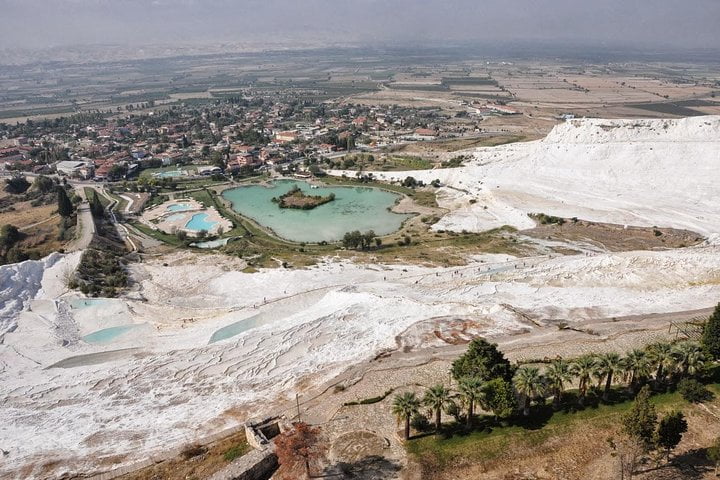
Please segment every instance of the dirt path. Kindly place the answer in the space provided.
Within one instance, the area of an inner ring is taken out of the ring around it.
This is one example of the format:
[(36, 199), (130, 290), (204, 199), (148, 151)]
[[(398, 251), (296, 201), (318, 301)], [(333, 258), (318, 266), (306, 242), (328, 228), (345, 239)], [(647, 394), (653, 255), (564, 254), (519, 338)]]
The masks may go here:
[(52, 216), (41, 221), (26, 225), (20, 228), (19, 227), (19, 231), (25, 231), (53, 220), (60, 216), (56, 214), (57, 215), (52, 215)]
[(96, 232), (96, 228), (89, 204), (85, 195), (84, 189), (80, 185), (75, 190), (82, 200), (77, 209), (77, 225), (78, 233), (73, 241), (67, 246), (66, 251), (70, 252), (82, 250), (86, 249), (90, 244)]

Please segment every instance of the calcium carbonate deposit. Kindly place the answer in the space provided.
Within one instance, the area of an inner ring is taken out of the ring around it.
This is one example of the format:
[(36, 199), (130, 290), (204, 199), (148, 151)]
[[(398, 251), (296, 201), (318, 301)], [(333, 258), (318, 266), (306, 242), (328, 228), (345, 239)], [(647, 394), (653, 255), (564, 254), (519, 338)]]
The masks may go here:
[(394, 349), (409, 328), (416, 339), (423, 339), (421, 328), (442, 329), (442, 318), (472, 319), (477, 334), (490, 335), (534, 329), (534, 325), (515, 311), (531, 311), (543, 322), (567, 322), (633, 314), (670, 312), (710, 307), (720, 299), (720, 247), (713, 241), (720, 228), (720, 117), (701, 117), (679, 120), (576, 120), (557, 126), (545, 140), (476, 150), (468, 165), (457, 169), (375, 174), (379, 177), (441, 179), (441, 205), (451, 210), (434, 228), (479, 231), (507, 224), (520, 228), (532, 227), (529, 211), (630, 225), (676, 227), (695, 231), (711, 239), (698, 246), (676, 250), (515, 258), (504, 255), (476, 255), (466, 267), (366, 266), (328, 259), (307, 270), (264, 270), (258, 273), (241, 273), (241, 261), (220, 256), (179, 253), (131, 266), (137, 288), (128, 298), (88, 300), (64, 289), (63, 274), (76, 266), (77, 256), (53, 255), (41, 261), (0, 267), (0, 448), (7, 452), (0, 463), (0, 477), (33, 476), (48, 462), (60, 459), (67, 472), (104, 469), (141, 460), (154, 451), (180, 446), (202, 436), (239, 423), (247, 416), (271, 412), (274, 400), (291, 398), (301, 379), (317, 384), (384, 349)]

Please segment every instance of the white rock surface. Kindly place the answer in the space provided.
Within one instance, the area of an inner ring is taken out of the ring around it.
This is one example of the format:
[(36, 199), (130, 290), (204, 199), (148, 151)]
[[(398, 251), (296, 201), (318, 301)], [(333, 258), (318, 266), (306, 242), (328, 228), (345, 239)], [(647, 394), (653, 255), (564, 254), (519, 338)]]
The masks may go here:
[[(70, 310), (70, 317), (61, 320), (57, 314), (73, 302), (61, 288), (62, 273), (78, 258), (54, 256), (42, 261), (0, 268), (3, 338), (0, 349), (0, 448), (9, 452), (0, 464), (0, 477), (15, 478), (20, 467), (31, 466), (25, 477), (40, 478), (40, 465), (59, 459), (61, 466), (55, 473), (92, 469), (114, 455), (125, 455), (124, 462), (142, 459), (150, 452), (178, 446), (243, 420), (227, 410), (246, 406), (254, 416), (266, 411), (275, 395), (291, 396), (298, 381), (310, 378), (317, 383), (383, 349), (397, 347), (397, 336), (410, 331), (405, 343), (423, 339), (423, 325), (442, 319), (469, 319), (476, 323), (476, 332), (488, 335), (533, 327), (505, 305), (537, 314), (541, 318), (571, 322), (591, 318), (686, 310), (713, 306), (720, 297), (720, 245), (715, 239), (698, 247), (658, 252), (596, 253), (570, 257), (519, 259), (500, 255), (474, 256), (466, 268), (433, 268), (352, 264), (330, 260), (307, 270), (276, 269), (247, 274), (232, 270), (231, 259), (208, 255), (153, 260), (131, 267), (145, 301), (124, 299)], [(453, 210), (438, 224), (438, 228), (480, 230), (502, 225), (533, 226), (526, 212), (541, 212), (604, 221), (689, 228), (718, 239), (720, 219), (718, 139), (720, 130), (719, 116), (673, 121), (582, 121), (563, 124), (542, 141), (478, 150), (469, 167), (410, 173), (429, 182), (436, 177), (443, 181), (444, 204)], [(102, 345), (69, 340), (101, 329), (128, 324), (144, 325)], [(214, 331), (247, 318), (255, 327), (230, 339), (207, 345)], [(47, 368), (58, 362), (70, 368)], [(403, 178), (396, 172), (381, 175)]]
[[(472, 150), (473, 159), (462, 168), (399, 172), (373, 172), (376, 177), (383, 179), (402, 179), (409, 175), (427, 183), (439, 178), (443, 184), (441, 205), (453, 211), (435, 225), (435, 229), (481, 231), (509, 224), (519, 229), (530, 228), (535, 224), (526, 214), (539, 213), (621, 224), (683, 228), (707, 235), (720, 233), (720, 141), (720, 116), (701, 116), (676, 120), (611, 120), (589, 119), (570, 120), (558, 126), (543, 140)], [(343, 172), (352, 176), (356, 172)]]

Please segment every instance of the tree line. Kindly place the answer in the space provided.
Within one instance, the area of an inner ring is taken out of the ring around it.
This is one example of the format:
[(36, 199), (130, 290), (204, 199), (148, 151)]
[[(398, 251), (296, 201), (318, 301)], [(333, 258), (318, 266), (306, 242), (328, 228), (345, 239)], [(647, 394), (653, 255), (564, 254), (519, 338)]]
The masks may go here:
[[(424, 428), (428, 418), (422, 412), (424, 406), (433, 416), (435, 433), (442, 432), (442, 413), (453, 415), (458, 423), (463, 422), (470, 428), (476, 419), (475, 406), (493, 414), (495, 421), (506, 421), (512, 417), (523, 418), (530, 417), (536, 408), (544, 407), (549, 398), (555, 411), (568, 404), (570, 398), (579, 409), (585, 407), (589, 401), (609, 402), (617, 391), (614, 386), (623, 386), (627, 395), (639, 397), (654, 391), (660, 392), (676, 387), (686, 400), (700, 402), (712, 395), (698, 379), (706, 373), (709, 365), (720, 356), (720, 303), (705, 325), (700, 341), (657, 342), (622, 356), (617, 353), (589, 354), (570, 360), (559, 358), (551, 361), (542, 367), (533, 365), (517, 366), (510, 363), (496, 345), (478, 337), (471, 341), (466, 352), (453, 362), (450, 372), (457, 385), (454, 389), (441, 384), (430, 386), (422, 397), (410, 391), (394, 396), (392, 409), (398, 420), (404, 422), (404, 437), (409, 440), (411, 424), (419, 430)], [(646, 448), (655, 434), (654, 444), (666, 448), (669, 441), (657, 439), (659, 425), (652, 428), (646, 428), (643, 441)], [(676, 415), (665, 422), (674, 422), (672, 428), (676, 428), (680, 418)], [(570, 386), (577, 386), (576, 392), (569, 393)]]

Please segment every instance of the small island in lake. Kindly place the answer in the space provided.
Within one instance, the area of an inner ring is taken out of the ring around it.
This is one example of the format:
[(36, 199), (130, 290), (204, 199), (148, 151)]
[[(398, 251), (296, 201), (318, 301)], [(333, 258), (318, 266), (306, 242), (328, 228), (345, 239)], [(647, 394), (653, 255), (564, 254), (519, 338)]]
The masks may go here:
[(297, 209), (308, 210), (332, 201), (335, 199), (335, 194), (331, 193), (326, 196), (317, 195), (315, 196), (305, 194), (299, 187), (295, 186), (287, 192), (279, 197), (273, 197), (272, 201), (278, 204), (280, 208), (293, 208)]

